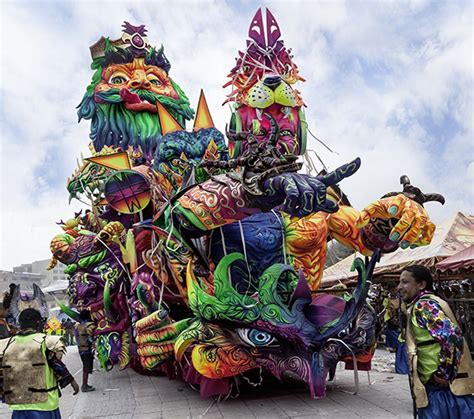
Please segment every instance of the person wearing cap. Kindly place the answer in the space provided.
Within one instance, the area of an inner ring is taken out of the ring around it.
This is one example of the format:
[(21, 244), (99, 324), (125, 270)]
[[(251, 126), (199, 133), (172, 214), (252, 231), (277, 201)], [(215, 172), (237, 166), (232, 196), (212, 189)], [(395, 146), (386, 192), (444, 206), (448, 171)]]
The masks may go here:
[(429, 270), (425, 267), (418, 265), (414, 265), (405, 268), (401, 273), (398, 291), (402, 299), (407, 305), (406, 341), (410, 371), (409, 375), (414, 405), (414, 415), (422, 419), (461, 419), (474, 417), (474, 378), (469, 348), (453, 313), (448, 304), (443, 300), (435, 295), (433, 291), (433, 279)]
[(79, 393), (79, 386), (61, 359), (66, 349), (63, 339), (59, 336), (48, 336), (43, 332), (44, 320), (38, 310), (29, 308), (22, 311), (19, 316), (20, 329), (17, 335), (0, 340), (1, 367), (4, 377), (3, 402), (9, 404), (13, 419), (33, 419), (60, 418), (59, 403), (60, 392), (58, 388), (63, 388), (70, 384), (73, 388), (75, 394)]
[(90, 311), (86, 310), (82, 310), (79, 314), (80, 320), (75, 329), (75, 335), (79, 352), (83, 366), (83, 380), (81, 388), (81, 392), (87, 392), (94, 391), (95, 387), (88, 385), (88, 377), (93, 371), (93, 354), (92, 350), (93, 342), (93, 333), (95, 329), (95, 326), (91, 319)]

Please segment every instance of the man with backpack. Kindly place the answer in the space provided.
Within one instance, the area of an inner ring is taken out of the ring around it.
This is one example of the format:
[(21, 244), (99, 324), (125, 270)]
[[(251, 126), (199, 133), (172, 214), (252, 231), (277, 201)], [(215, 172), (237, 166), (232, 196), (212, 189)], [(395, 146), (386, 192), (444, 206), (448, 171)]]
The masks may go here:
[(18, 318), (20, 329), (17, 335), (0, 340), (0, 346), (1, 368), (3, 372), (3, 388), (2, 401), (10, 405), (13, 419), (34, 418), (55, 419), (60, 418), (59, 403), (60, 393), (59, 389), (71, 384), (74, 390), (74, 395), (79, 392), (79, 387), (73, 376), (69, 372), (61, 359), (66, 349), (63, 339), (59, 336), (48, 336), (43, 332), (44, 320), (39, 311), (31, 307), (22, 311)]

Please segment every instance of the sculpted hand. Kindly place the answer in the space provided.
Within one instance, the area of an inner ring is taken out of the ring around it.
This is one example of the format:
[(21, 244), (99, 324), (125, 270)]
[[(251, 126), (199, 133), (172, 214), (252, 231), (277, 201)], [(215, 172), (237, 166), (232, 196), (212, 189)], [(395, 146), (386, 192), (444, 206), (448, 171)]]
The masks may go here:
[(356, 225), (359, 229), (365, 227), (373, 218), (384, 219), (388, 220), (394, 218), (398, 220), (394, 227), (390, 230), (389, 239), (393, 242), (400, 242), (400, 247), (405, 249), (410, 246), (413, 248), (430, 244), (434, 234), (435, 229), (435, 225), (430, 221), (426, 211), (422, 206), (413, 200), (402, 194), (381, 199), (371, 204), (361, 211), (356, 221)]
[(360, 159), (358, 158), (353, 161), (340, 167), (329, 173), (323, 176), (313, 177), (304, 174), (292, 173), (285, 173), (277, 175), (268, 179), (263, 182), (263, 190), (265, 193), (265, 198), (272, 198), (278, 205), (282, 204), (282, 210), (292, 215), (299, 217), (303, 217), (315, 212), (322, 211), (330, 213), (336, 212), (339, 207), (335, 202), (327, 198), (327, 187), (332, 186), (355, 173), (360, 168)]
[(142, 319), (136, 322), (135, 327), (136, 332), (137, 352), (141, 363), (144, 368), (151, 370), (155, 368), (165, 361), (174, 356), (174, 344), (180, 333), (190, 325), (190, 319), (184, 319), (177, 322), (173, 322), (165, 310), (157, 310), (157, 311)]

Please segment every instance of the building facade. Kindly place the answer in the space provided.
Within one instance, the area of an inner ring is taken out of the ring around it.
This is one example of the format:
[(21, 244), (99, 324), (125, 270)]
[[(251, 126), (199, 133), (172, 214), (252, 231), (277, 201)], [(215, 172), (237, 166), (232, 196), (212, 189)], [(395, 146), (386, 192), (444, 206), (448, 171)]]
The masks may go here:
[(60, 280), (66, 280), (68, 279), (64, 272), (65, 265), (58, 263), (51, 271), (46, 269), (51, 259), (46, 259), (20, 265), (13, 268), (11, 282), (17, 283), (21, 285), (22, 289), (32, 289), (32, 284), (37, 283), (42, 288), (47, 287)]

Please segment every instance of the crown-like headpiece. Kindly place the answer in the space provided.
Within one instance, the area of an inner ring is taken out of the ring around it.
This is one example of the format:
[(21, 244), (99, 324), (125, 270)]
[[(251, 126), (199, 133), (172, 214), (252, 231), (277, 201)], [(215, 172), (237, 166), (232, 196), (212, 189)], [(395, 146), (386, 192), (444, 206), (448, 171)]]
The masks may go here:
[(265, 23), (262, 14), (262, 9), (259, 9), (252, 20), (248, 34), (247, 47), (244, 52), (239, 51), (239, 55), (236, 60), (236, 64), (227, 76), (231, 79), (222, 87), (234, 86), (226, 101), (234, 101), (241, 91), (251, 86), (254, 81), (258, 80), (262, 77), (262, 73), (272, 73), (278, 75), (283, 76), (287, 82), (293, 83), (299, 80), (305, 81), (299, 74), (298, 68), (293, 61), (293, 56), (291, 53), (291, 48), (287, 49), (281, 39), (281, 31), (275, 18), (267, 7)]
[[(145, 25), (135, 26), (125, 21), (123, 25), (122, 24), (123, 32), (121, 38), (114, 40), (109, 40), (113, 45), (122, 48), (128, 48), (136, 56), (142, 56), (151, 48), (146, 35), (148, 29), (145, 29)], [(91, 55), (93, 59), (105, 56), (105, 47), (106, 39), (103, 35), (97, 42), (90, 47)]]

